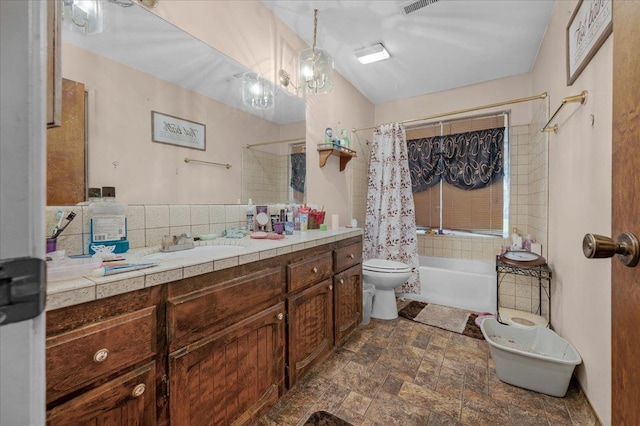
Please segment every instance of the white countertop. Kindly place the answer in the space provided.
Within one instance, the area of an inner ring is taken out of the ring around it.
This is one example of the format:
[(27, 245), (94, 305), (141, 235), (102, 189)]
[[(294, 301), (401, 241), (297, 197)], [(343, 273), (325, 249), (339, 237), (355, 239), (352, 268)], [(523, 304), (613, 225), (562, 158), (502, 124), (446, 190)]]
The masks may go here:
[[(336, 231), (309, 230), (305, 232), (295, 231), (293, 235), (287, 235), (283, 240), (255, 239), (245, 237), (240, 239), (220, 238), (213, 240), (196, 242), (196, 246), (205, 245), (228, 245), (241, 246), (245, 248), (242, 253), (225, 256), (188, 255), (189, 250), (184, 251), (185, 258), (176, 257), (169, 260), (152, 260), (159, 265), (149, 268), (101, 277), (85, 276), (66, 280), (47, 282), (46, 311), (87, 302), (178, 280), (269, 258), (361, 235), (364, 231), (360, 228), (341, 228)], [(124, 256), (128, 262), (147, 262), (142, 257), (160, 251), (160, 246), (129, 250)]]

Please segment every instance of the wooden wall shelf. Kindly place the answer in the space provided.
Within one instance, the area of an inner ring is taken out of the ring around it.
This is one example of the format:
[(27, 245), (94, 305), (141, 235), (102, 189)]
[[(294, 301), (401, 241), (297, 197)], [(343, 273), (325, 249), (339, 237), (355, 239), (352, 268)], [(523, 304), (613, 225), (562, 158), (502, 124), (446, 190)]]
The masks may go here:
[(333, 155), (340, 158), (340, 171), (344, 171), (348, 162), (353, 158), (357, 156), (355, 151), (342, 147), (328, 147), (324, 144), (319, 144), (317, 149), (319, 153), (319, 163), (320, 167), (324, 167), (326, 163), (328, 158)]

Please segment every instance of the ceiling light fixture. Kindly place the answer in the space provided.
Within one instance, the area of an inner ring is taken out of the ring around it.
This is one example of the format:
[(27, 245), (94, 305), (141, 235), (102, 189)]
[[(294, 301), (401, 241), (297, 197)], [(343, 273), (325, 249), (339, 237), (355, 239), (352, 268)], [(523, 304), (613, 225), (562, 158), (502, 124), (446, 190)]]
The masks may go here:
[(391, 56), (382, 44), (379, 43), (365, 48), (363, 48), (355, 51), (355, 55), (359, 62), (363, 64), (367, 64), (387, 59)]
[[(333, 81), (332, 77), (334, 65), (333, 58), (326, 50), (316, 47), (318, 17), (318, 10), (314, 9), (314, 22), (313, 43), (312, 48), (303, 50), (299, 55), (298, 80), (300, 87), (295, 89), (303, 91), (306, 94), (321, 94), (328, 93), (333, 88)], [(281, 70), (278, 74), (280, 83), (287, 88), (291, 82), (291, 77), (285, 70)]]
[(273, 108), (275, 101), (275, 92), (273, 83), (263, 77), (256, 72), (248, 71), (243, 74), (243, 103), (247, 106), (257, 109), (268, 109)]
[(62, 17), (64, 26), (71, 31), (78, 32), (88, 35), (94, 34), (102, 32), (103, 26), (102, 3), (98, 0), (63, 0), (63, 8)]

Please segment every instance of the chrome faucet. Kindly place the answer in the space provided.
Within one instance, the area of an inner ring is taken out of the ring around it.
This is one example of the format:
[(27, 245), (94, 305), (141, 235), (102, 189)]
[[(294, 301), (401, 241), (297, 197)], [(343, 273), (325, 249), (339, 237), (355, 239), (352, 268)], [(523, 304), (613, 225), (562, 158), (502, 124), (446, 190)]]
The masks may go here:
[(187, 232), (188, 233), (184, 233), (177, 237), (175, 237), (177, 240), (176, 244), (179, 245), (184, 244), (188, 242), (193, 242), (191, 233)]
[(166, 235), (162, 238), (162, 246), (161, 251), (166, 252), (171, 252), (175, 251), (186, 250), (194, 248), (194, 244), (193, 239), (191, 233), (186, 232), (178, 236), (173, 236), (173, 237)]

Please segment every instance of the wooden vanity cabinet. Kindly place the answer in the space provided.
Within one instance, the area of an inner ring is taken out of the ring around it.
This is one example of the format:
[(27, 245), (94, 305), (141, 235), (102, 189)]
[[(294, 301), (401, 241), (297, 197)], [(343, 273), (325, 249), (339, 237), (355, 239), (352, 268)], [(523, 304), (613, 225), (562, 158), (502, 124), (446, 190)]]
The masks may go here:
[(284, 267), (273, 263), (263, 263), (259, 269), (254, 266), (239, 267), (196, 277), (170, 284), (167, 306), (167, 319), (169, 346), (168, 365), (169, 387), (169, 416), (171, 425), (238, 425), (253, 424), (265, 411), (276, 403), (284, 391), (285, 336)]
[(288, 378), (287, 382), (288, 388), (293, 387), (298, 380), (314, 366), (325, 358), (333, 348), (333, 289), (331, 277), (318, 283), (287, 298), (288, 321)]
[(338, 345), (342, 344), (345, 338), (359, 325), (362, 320), (362, 297), (363, 293), (362, 284), (362, 270), (361, 265), (356, 265), (334, 276), (334, 344)]
[(307, 372), (327, 355), (333, 347), (333, 286), (332, 282), (333, 264), (333, 255), (331, 250), (321, 248), (311, 252), (309, 256), (301, 259), (295, 259), (287, 266), (288, 274), (288, 296), (287, 301), (288, 323), (288, 375), (287, 384), (289, 389)]
[(334, 262), (335, 274), (333, 279), (334, 287), (334, 345), (340, 345), (348, 335), (359, 325), (362, 320), (362, 297), (363, 293), (362, 260), (362, 245), (361, 240), (354, 243), (347, 240), (344, 246), (339, 245), (334, 251)]
[(47, 425), (87, 424), (100, 425), (129, 424), (135, 425), (156, 424), (156, 386), (158, 370), (158, 347), (163, 344), (163, 334), (158, 327), (158, 306), (161, 288), (143, 290), (67, 308), (47, 312), (46, 366), (47, 382)]
[(328, 355), (360, 323), (362, 306), (361, 237), (355, 237), (230, 268), (47, 312), (47, 421), (49, 425), (202, 425), (206, 424), (237, 425), (253, 424), (308, 372)]

